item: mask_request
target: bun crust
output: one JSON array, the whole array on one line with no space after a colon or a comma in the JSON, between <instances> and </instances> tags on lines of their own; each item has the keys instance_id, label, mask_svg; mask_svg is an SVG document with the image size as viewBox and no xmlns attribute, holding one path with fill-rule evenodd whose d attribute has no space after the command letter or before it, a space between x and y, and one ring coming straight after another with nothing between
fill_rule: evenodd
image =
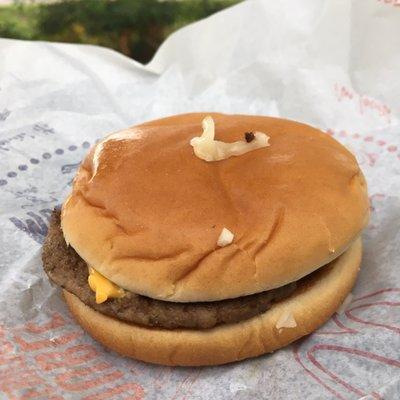
<instances>
[{"instance_id":1,"label":"bun crust","mask_svg":"<svg viewBox=\"0 0 400 400\"><path fill-rule=\"evenodd\" d=\"M347 251L330 265L318 271L296 290L292 296L283 300L261 315L236 324L226 325L207 330L168 330L149 328L123 322L109 317L95 311L80 301L76 296L64 291L65 299L72 313L80 325L93 337L107 347L123 355L148 362L166 365L193 366L224 364L274 351L312 332L324 323L340 306L353 286L358 273L361 259L361 241L359 238ZM283 313L291 313L295 319L297 326L292 328L284 328L280 331L276 328L277 322Z\"/></svg>"},{"instance_id":2,"label":"bun crust","mask_svg":"<svg viewBox=\"0 0 400 400\"><path fill-rule=\"evenodd\" d=\"M369 208L365 180L353 155L344 147L325 133L306 125L287 120L264 117L199 113L180 115L140 125L113 135L88 154L77 174L71 195L63 205L62 226L64 237L84 260L116 284L132 292L159 299L180 302L213 301L244 296L282 286L309 274L338 256L349 247L367 223ZM270 136L270 146L221 161L208 163L196 157L189 143L190 139L202 133L201 122L206 115L213 115L216 127L216 138L227 142L242 140L245 132L260 131ZM217 246L217 240L224 226L235 234L233 243L223 248Z\"/></svg>"}]
</instances>

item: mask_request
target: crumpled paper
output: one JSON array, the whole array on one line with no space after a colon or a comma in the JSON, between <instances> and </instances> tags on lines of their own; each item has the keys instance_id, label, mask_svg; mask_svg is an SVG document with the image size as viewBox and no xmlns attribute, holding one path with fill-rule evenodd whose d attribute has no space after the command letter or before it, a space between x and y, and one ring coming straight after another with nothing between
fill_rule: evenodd
<instances>
[{"instance_id":1,"label":"crumpled paper","mask_svg":"<svg viewBox=\"0 0 400 400\"><path fill-rule=\"evenodd\" d=\"M400 397L400 275L398 271L400 262L400 9L398 0L299 0L293 1L247 1L174 33L161 47L150 64L143 66L110 50L91 46L0 40L0 398L43 399L282 399L396 399ZM230 365L208 368L174 368L150 365L117 356L93 341L71 318L60 296L60 290L51 286L41 267L40 253L51 210L65 198L77 167L88 148L104 135L139 122L172 114L199 110L279 116L305 122L324 129L355 153L367 178L371 200L372 218L364 237L365 251L361 272L350 303L343 314L337 314L314 334L276 353Z\"/></svg>"}]
</instances>

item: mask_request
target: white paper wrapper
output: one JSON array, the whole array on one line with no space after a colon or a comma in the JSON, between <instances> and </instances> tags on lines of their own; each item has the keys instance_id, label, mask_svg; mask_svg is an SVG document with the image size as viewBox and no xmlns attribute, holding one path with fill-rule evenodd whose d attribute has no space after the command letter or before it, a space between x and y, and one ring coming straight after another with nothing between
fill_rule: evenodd
<instances>
[{"instance_id":1,"label":"white paper wrapper","mask_svg":"<svg viewBox=\"0 0 400 400\"><path fill-rule=\"evenodd\" d=\"M47 399L299 399L396 399L400 397L400 273L400 9L398 0L300 0L294 1L248 1L177 32L169 38L149 65L142 66L112 51L96 47L0 40L0 398ZM347 311L334 317L314 334L274 354L231 365L211 368L172 368L148 365L121 357L106 350L89 338L71 319L57 289L50 286L41 266L40 251L51 209L66 197L77 166L89 147L106 134L144 120L195 110L248 113L279 116L298 120L323 128L355 152L368 180L373 212L371 222L365 234L365 254L360 275Z\"/></svg>"}]
</instances>

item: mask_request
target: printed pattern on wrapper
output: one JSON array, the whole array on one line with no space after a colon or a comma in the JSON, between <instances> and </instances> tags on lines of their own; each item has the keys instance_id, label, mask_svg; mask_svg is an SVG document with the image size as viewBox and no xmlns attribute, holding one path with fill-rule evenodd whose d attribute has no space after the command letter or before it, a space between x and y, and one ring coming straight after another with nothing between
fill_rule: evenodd
<instances>
[{"instance_id":1,"label":"printed pattern on wrapper","mask_svg":"<svg viewBox=\"0 0 400 400\"><path fill-rule=\"evenodd\" d=\"M105 349L89 337L72 319L60 297L60 290L50 285L40 265L40 249L46 235L51 209L61 204L70 189L71 182L82 158L101 135L128 125L168 114L212 108L227 112L246 112L268 114L286 101L286 94L277 101L258 97L262 86L258 80L258 67L267 78L274 79L274 66L263 59L257 64L253 75L226 74L226 84L230 92L218 81L195 97L180 87L179 67L172 67L153 79L136 70L136 65L102 49L96 56L115 60L115 76L110 77L110 86L100 81L101 67L92 75L84 51L77 57L73 50L55 46L46 53L46 45L38 45L34 50L52 58L53 63L66 60L78 70L76 92L81 86L95 95L90 97L95 106L86 103L62 87L50 92L51 100L38 112L34 105L40 101L40 85L35 83L23 84L24 95L7 102L7 87L18 87L20 80L15 70L9 73L11 84L0 79L0 221L0 285L0 399L158 399L162 400L255 399L391 399L400 398L400 285L398 272L400 233L400 135L399 110L392 98L360 91L360 85L345 79L338 71L335 77L326 75L327 85L323 89L310 85L300 94L305 103L296 105L302 109L282 107L282 116L295 119L304 112L311 122L324 121L318 125L355 154L367 179L371 204L371 221L364 235L364 256L359 278L350 301L343 313L335 315L315 333L273 354L235 364L213 368L174 368L150 365L121 357ZM398 15L400 24L400 8L397 0L363 2L362 7L371 7L376 15ZM59 92L74 99L64 104L67 110L60 118ZM241 98L244 81L255 93L251 101ZM124 62L128 63L132 79L120 78L125 72ZM247 2L238 11L257 6L263 2ZM318 108L325 100L329 106L329 116ZM318 100L308 105L309 93ZM44 108L51 108L52 112L42 117ZM54 78L50 84L58 85ZM130 113L136 117L125 118Z\"/></svg>"},{"instance_id":2,"label":"printed pattern on wrapper","mask_svg":"<svg viewBox=\"0 0 400 400\"><path fill-rule=\"evenodd\" d=\"M141 382L142 368L135 366L135 362L124 362L130 364L128 371L116 368L114 363L107 361L101 347L86 337L82 330L73 323L69 317L55 312L43 321L44 316L40 316L24 325L11 328L3 326L0 331L0 392L12 398L38 398L61 399L66 393L77 394L83 399L102 399L123 397L141 400L150 381ZM347 395L362 396L369 394L377 399L384 399L379 393L371 390L370 384L378 385L384 374L379 374L383 367L394 370L400 368L400 361L392 356L383 355L381 344L375 348L363 349L340 345L340 335L351 337L368 333L374 336L374 331L384 331L388 348L395 348L400 332L400 327L393 322L384 321L393 314L387 311L400 306L400 288L384 288L376 292L362 295L353 300L343 315L335 315L327 324L311 336L292 345L293 358L304 370L307 375L313 379L335 398L341 399L354 398ZM71 144L64 148L59 147L28 158L24 164L10 165L9 171L4 174L2 188L11 187L16 180L29 180L29 172L36 168L47 169L49 160L57 158L60 165L57 169L62 187L69 186L81 159L90 146L90 142L85 140L79 144ZM327 129L327 134L350 146L357 156L360 164L366 173L385 157L391 157L391 162L400 163L400 154L395 144L378 136ZM47 233L47 226L52 209L34 207L42 201L36 187L32 186L30 190L15 192L16 197L27 200L31 207L21 207L20 214L9 217L9 221L19 230L41 245ZM176 391L171 398L182 399L190 395L193 386L201 377L202 369L189 369L179 377L172 378ZM371 365L371 381L355 382L348 378L346 368L359 359ZM169 383L174 372L167 368L152 366L146 367L156 372L152 386L159 388ZM369 230L375 229L374 216L385 198L385 193L372 193L370 197L373 216ZM333 355L339 359L335 370L329 369L324 365L324 357ZM56 206L63 199L51 198L50 204ZM3 151L11 151L6 146ZM0 145L7 146L3 141Z\"/></svg>"}]
</instances>

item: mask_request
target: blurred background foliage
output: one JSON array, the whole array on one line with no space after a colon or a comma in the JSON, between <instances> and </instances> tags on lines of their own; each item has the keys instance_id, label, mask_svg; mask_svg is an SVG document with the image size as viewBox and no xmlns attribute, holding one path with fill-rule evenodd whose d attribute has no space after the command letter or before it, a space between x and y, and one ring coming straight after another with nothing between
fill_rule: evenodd
<instances>
[{"instance_id":1,"label":"blurred background foliage","mask_svg":"<svg viewBox=\"0 0 400 400\"><path fill-rule=\"evenodd\" d=\"M236 4L242 0L66 0L64 1L14 1L14 3L0 6L0 37L30 40L40 40L94 44L112 48L143 63L149 62L156 50L166 37L175 30L187 24L208 16L229 6Z\"/></svg>"}]
</instances>

